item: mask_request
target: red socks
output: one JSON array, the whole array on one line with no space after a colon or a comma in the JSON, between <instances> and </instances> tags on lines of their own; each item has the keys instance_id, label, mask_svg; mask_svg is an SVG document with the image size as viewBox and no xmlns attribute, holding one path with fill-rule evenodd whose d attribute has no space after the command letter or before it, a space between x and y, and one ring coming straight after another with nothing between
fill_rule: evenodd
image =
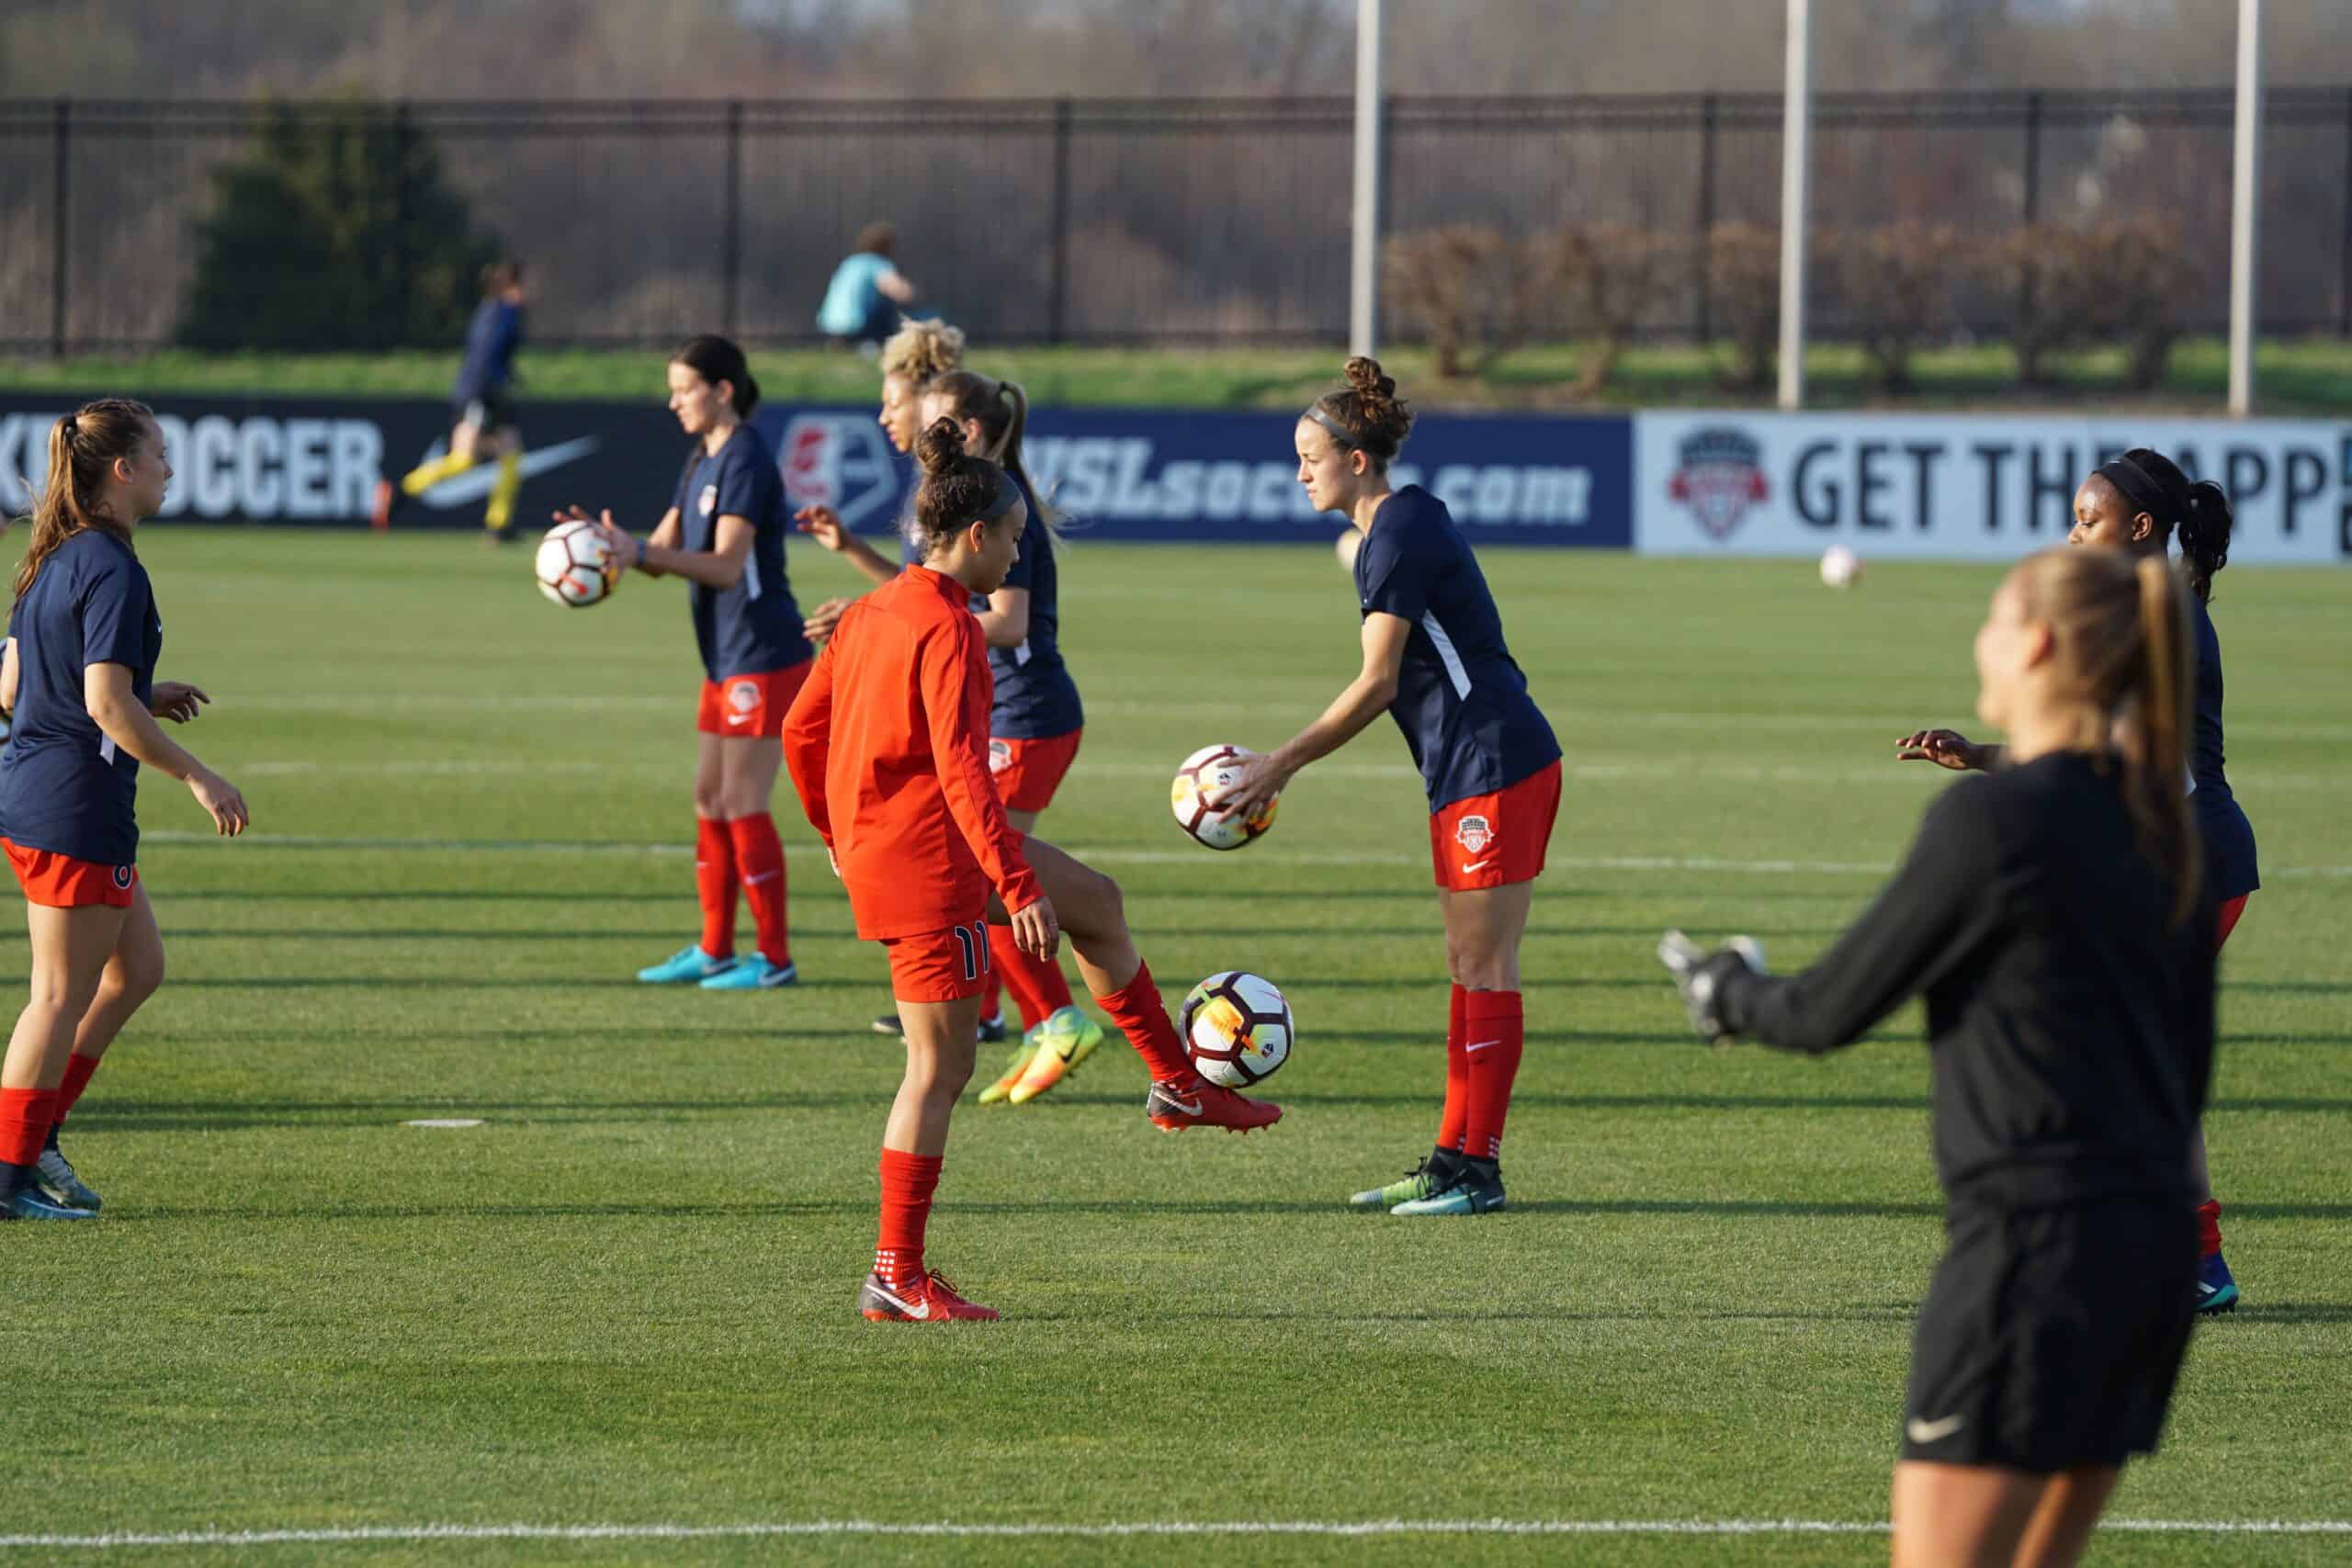
<instances>
[{"instance_id":1,"label":"red socks","mask_svg":"<svg viewBox=\"0 0 2352 1568\"><path fill-rule=\"evenodd\" d=\"M1514 1080L1523 1051L1522 996L1517 991L1470 991L1464 1000L1463 1053L1466 1062L1467 1095L1464 1153L1476 1158L1498 1159Z\"/></svg>"},{"instance_id":2,"label":"red socks","mask_svg":"<svg viewBox=\"0 0 2352 1568\"><path fill-rule=\"evenodd\" d=\"M1464 1051L1467 991L1458 984L1452 987L1446 1043L1446 1091L1436 1146L1459 1151L1463 1148L1468 1111L1470 1074L1467 1057Z\"/></svg>"},{"instance_id":3,"label":"red socks","mask_svg":"<svg viewBox=\"0 0 2352 1568\"><path fill-rule=\"evenodd\" d=\"M874 1271L888 1285L906 1285L925 1272L923 1251L928 1214L944 1161L941 1156L922 1156L885 1147L880 1154L880 1220Z\"/></svg>"},{"instance_id":4,"label":"red socks","mask_svg":"<svg viewBox=\"0 0 2352 1568\"><path fill-rule=\"evenodd\" d=\"M990 927L991 950L997 971L1001 974L1004 989L1011 993L1020 1012L1024 1029L1032 1028L1063 1008L1072 1005L1072 994L1057 961L1037 961L1017 951L1010 926Z\"/></svg>"},{"instance_id":5,"label":"red socks","mask_svg":"<svg viewBox=\"0 0 2352 1568\"><path fill-rule=\"evenodd\" d=\"M711 958L729 957L733 954L735 913L738 883L733 843L727 822L698 817L695 869L697 893L703 915L701 950Z\"/></svg>"},{"instance_id":6,"label":"red socks","mask_svg":"<svg viewBox=\"0 0 2352 1568\"><path fill-rule=\"evenodd\" d=\"M60 1089L53 1117L53 1124L62 1125L87 1086L99 1065L99 1059L74 1054L70 1056Z\"/></svg>"},{"instance_id":7,"label":"red socks","mask_svg":"<svg viewBox=\"0 0 2352 1568\"><path fill-rule=\"evenodd\" d=\"M732 843L734 868L753 917L759 951L772 964L781 968L790 963L785 856L771 814L764 813L733 819L724 825Z\"/></svg>"},{"instance_id":8,"label":"red socks","mask_svg":"<svg viewBox=\"0 0 2352 1568\"><path fill-rule=\"evenodd\" d=\"M2215 1257L2222 1251L2222 1244L2219 1222L2222 1207L2218 1201L2209 1201L2197 1206L2196 1213L2198 1217L2200 1258Z\"/></svg>"},{"instance_id":9,"label":"red socks","mask_svg":"<svg viewBox=\"0 0 2352 1568\"><path fill-rule=\"evenodd\" d=\"M1095 999L1143 1057L1154 1083L1185 1079L1193 1071L1147 964L1141 964L1127 984L1117 991L1097 995Z\"/></svg>"},{"instance_id":10,"label":"red socks","mask_svg":"<svg viewBox=\"0 0 2352 1568\"><path fill-rule=\"evenodd\" d=\"M0 1163L27 1167L38 1163L56 1116L60 1091L53 1089L0 1089Z\"/></svg>"}]
</instances>

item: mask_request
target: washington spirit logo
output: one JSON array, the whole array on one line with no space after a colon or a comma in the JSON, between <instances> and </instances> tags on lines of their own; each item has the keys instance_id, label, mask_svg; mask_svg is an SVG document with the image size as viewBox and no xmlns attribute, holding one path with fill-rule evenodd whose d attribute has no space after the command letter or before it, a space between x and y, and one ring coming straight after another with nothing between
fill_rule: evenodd
<instances>
[{"instance_id":1,"label":"washington spirit logo","mask_svg":"<svg viewBox=\"0 0 2352 1568\"><path fill-rule=\"evenodd\" d=\"M1457 825L1455 835L1457 841L1467 853L1476 856L1496 840L1489 818L1483 815L1473 814L1463 817Z\"/></svg>"},{"instance_id":2,"label":"washington spirit logo","mask_svg":"<svg viewBox=\"0 0 2352 1568\"><path fill-rule=\"evenodd\" d=\"M1761 462L1761 447L1754 438L1736 429L1718 426L1699 429L1681 441L1679 467L1668 484L1669 497L1689 506L1708 535L1719 541L1729 536L1751 506L1769 498L1769 485Z\"/></svg>"},{"instance_id":3,"label":"washington spirit logo","mask_svg":"<svg viewBox=\"0 0 2352 1568\"><path fill-rule=\"evenodd\" d=\"M853 528L872 517L890 515L899 507L900 475L883 434L871 418L863 415L802 414L788 421L781 440L779 463L787 498L793 509L818 504L832 508Z\"/></svg>"},{"instance_id":4,"label":"washington spirit logo","mask_svg":"<svg viewBox=\"0 0 2352 1568\"><path fill-rule=\"evenodd\" d=\"M992 737L989 746L990 773L1001 773L1010 769L1012 763L1012 746L1007 739Z\"/></svg>"},{"instance_id":5,"label":"washington spirit logo","mask_svg":"<svg viewBox=\"0 0 2352 1568\"><path fill-rule=\"evenodd\" d=\"M760 691L755 682L739 682L729 684L726 698L737 713L747 715L759 705Z\"/></svg>"}]
</instances>

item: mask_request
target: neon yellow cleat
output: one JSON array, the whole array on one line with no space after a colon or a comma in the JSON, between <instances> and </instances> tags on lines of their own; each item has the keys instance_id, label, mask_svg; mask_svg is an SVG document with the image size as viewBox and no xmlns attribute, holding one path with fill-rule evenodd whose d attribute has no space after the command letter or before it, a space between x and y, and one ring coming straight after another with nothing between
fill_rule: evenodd
<instances>
[{"instance_id":1,"label":"neon yellow cleat","mask_svg":"<svg viewBox=\"0 0 2352 1568\"><path fill-rule=\"evenodd\" d=\"M978 1100L980 1104L993 1104L1006 1100L1021 1082L1036 1048L1025 1040L1014 1047L1009 1057L1003 1073L979 1093Z\"/></svg>"},{"instance_id":2,"label":"neon yellow cleat","mask_svg":"<svg viewBox=\"0 0 2352 1568\"><path fill-rule=\"evenodd\" d=\"M1086 1060L1103 1038L1102 1027L1073 1006L1061 1009L1031 1031L1026 1039L1034 1043L1034 1052L1023 1074L1010 1093L1011 1102L1019 1106L1046 1092Z\"/></svg>"}]
</instances>

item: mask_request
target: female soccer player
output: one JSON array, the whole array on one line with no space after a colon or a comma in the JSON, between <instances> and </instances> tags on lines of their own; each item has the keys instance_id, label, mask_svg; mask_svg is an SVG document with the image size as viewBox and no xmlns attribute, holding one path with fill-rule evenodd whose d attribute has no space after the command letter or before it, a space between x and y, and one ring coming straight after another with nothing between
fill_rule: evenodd
<instances>
[{"instance_id":1,"label":"female soccer player","mask_svg":"<svg viewBox=\"0 0 2352 1568\"><path fill-rule=\"evenodd\" d=\"M1351 1202L1408 1215L1472 1214L1504 1207L1499 1147L1524 1036L1518 954L1560 800L1561 749L1506 646L1498 612L1469 545L1441 502L1416 485L1392 492L1386 470L1409 432L1412 414L1375 360L1349 359L1343 384L1317 400L1295 428L1299 479L1317 510L1341 513L1363 537L1353 565L1363 618L1363 670L1315 722L1273 752L1252 761L1217 806L1247 814L1265 808L1299 769L1347 743L1385 709L1395 719L1427 786L1432 857L1453 986L1446 1040L1448 1083L1434 1151L1401 1181L1353 1195Z\"/></svg>"},{"instance_id":2,"label":"female soccer player","mask_svg":"<svg viewBox=\"0 0 2352 1568\"><path fill-rule=\"evenodd\" d=\"M1738 947L1708 955L1674 931L1660 947L1702 1035L1819 1054L1850 1043L1910 996L1924 992L1932 1049L1934 1149L1946 1200L1949 1245L1920 1310L1892 1503L1894 1564L2075 1562L2131 1454L2154 1451L2191 1326L2197 1253L2187 1144L2208 1089L2213 1044L2214 900L2199 880L2199 840L2179 785L2192 697L2190 607L2164 561L2105 550L2052 550L2028 558L1999 587L1975 644L1980 716L2011 736L2008 768L1951 787L1929 809L1908 859L1887 889L1815 966L1789 979L1758 974Z\"/></svg>"},{"instance_id":3,"label":"female soccer player","mask_svg":"<svg viewBox=\"0 0 2352 1568\"><path fill-rule=\"evenodd\" d=\"M2226 942L2259 882L2255 835L2225 774L2222 720L2223 680L2219 641L2208 608L2214 577L2225 565L2233 520L2225 492L2212 481L2192 483L2172 460L2151 449L2137 448L2099 466L2080 486L2074 501L2075 521L2068 544L2124 550L2136 558L2164 559L2176 535L2179 541L2197 652L2195 727L2188 752L2189 804L2203 841L2206 874L2218 903L2216 948ZM2199 1226L2200 1259L2193 1300L2203 1314L2229 1313L2241 1296L2222 1253L2219 1204L2211 1186L2201 1122L2191 1136L2191 1167ZM1916 732L1899 743L1898 757L1932 761L1953 769L1989 769L2005 760L2000 745L1976 745L1950 729Z\"/></svg>"},{"instance_id":4,"label":"female soccer player","mask_svg":"<svg viewBox=\"0 0 2352 1568\"><path fill-rule=\"evenodd\" d=\"M695 873L703 919L701 938L637 976L647 984L696 983L707 990L762 989L791 985L797 977L790 954L785 859L769 805L781 761L783 719L812 665L786 571L786 517L781 476L774 450L748 420L761 394L740 347L725 338L705 334L681 347L668 366L669 406L693 442L673 503L647 539L639 540L601 516L607 541L625 565L655 577L674 574L689 581L693 626L706 673L696 720L699 739L694 790L697 826ZM735 908L739 886L754 916L758 950L744 959L734 956ZM577 506L557 519L587 517Z\"/></svg>"},{"instance_id":5,"label":"female soccer player","mask_svg":"<svg viewBox=\"0 0 2352 1568\"><path fill-rule=\"evenodd\" d=\"M419 466L397 482L379 480L371 522L378 530L387 527L401 504L437 483L472 468L485 451L496 454L500 468L483 517L489 538L501 543L510 538L514 506L520 490L523 447L512 390L514 355L522 344L526 297L521 264L510 258L492 264L483 273L483 298L469 323L464 355L452 393L454 415L446 455Z\"/></svg>"},{"instance_id":6,"label":"female soccer player","mask_svg":"<svg viewBox=\"0 0 2352 1568\"><path fill-rule=\"evenodd\" d=\"M875 1265L861 1292L860 1309L871 1320L949 1321L998 1315L961 1296L924 1262L925 1232L954 1104L974 1068L979 998L991 963L988 921L1010 927L1014 943L1032 959L1049 962L1066 928L1090 989L1144 1058L1152 1076L1146 1115L1165 1131L1206 1124L1244 1131L1278 1121L1280 1110L1204 1082L1192 1068L1155 983L1127 933L1118 886L1041 840L1024 838L1011 826L990 776L986 739L992 687L980 626L968 599L995 592L1012 566L1028 512L1019 489L997 465L964 454L961 431L944 420L921 436L916 519L927 546L923 561L854 604L844 615L791 711L784 739L793 782L845 886L860 938L884 943L905 1033L909 1066L885 1129L880 1164L881 1219Z\"/></svg>"},{"instance_id":7,"label":"female soccer player","mask_svg":"<svg viewBox=\"0 0 2352 1568\"><path fill-rule=\"evenodd\" d=\"M135 794L142 761L185 783L224 836L241 834L249 818L240 792L166 736L155 720L190 721L210 697L198 686L153 679L163 636L151 582L131 545L137 525L161 509L173 471L152 411L137 401L107 398L60 419L51 432L47 479L31 521L31 540L16 579L7 649L0 660L0 706L12 710L16 727L0 758L0 840L25 895L30 945L30 999L16 1022L0 1074L0 1216L64 1221L95 1217L101 1204L58 1148L59 1130L121 1028L162 982L164 958L154 913L136 867Z\"/></svg>"}]
</instances>

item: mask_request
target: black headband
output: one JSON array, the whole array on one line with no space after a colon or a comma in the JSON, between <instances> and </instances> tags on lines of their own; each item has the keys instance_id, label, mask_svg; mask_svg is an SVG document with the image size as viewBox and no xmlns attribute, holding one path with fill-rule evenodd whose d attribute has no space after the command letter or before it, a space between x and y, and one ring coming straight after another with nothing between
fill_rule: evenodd
<instances>
[{"instance_id":1,"label":"black headband","mask_svg":"<svg viewBox=\"0 0 2352 1568\"><path fill-rule=\"evenodd\" d=\"M2174 516L2175 504L2165 493L2163 486L2146 470L2127 457L2119 457L2100 464L2095 471L2107 479L2139 511L2148 513L2162 525L2168 527L2178 520Z\"/></svg>"},{"instance_id":2,"label":"black headband","mask_svg":"<svg viewBox=\"0 0 2352 1568\"><path fill-rule=\"evenodd\" d=\"M991 523L1008 513L1016 501L1021 499L1019 488L1008 471L1001 468L995 468L996 490L990 500L978 513L976 520L982 523Z\"/></svg>"}]
</instances>

